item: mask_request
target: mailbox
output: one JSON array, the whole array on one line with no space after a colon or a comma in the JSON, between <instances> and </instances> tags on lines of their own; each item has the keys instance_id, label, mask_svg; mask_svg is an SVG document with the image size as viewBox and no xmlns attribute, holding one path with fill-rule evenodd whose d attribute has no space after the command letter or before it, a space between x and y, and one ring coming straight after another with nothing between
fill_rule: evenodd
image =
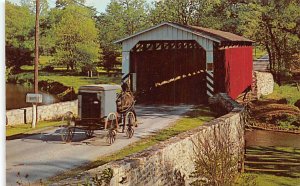
<instances>
[{"instance_id":1,"label":"mailbox","mask_svg":"<svg viewBox=\"0 0 300 186\"><path fill-rule=\"evenodd\" d=\"M103 118L109 114L111 112L117 112L116 103L116 91L122 87L118 85L98 84L100 85L92 85L82 86L79 88L78 97L78 112L80 118L83 119L99 119Z\"/></svg>"},{"instance_id":2,"label":"mailbox","mask_svg":"<svg viewBox=\"0 0 300 186\"><path fill-rule=\"evenodd\" d=\"M27 93L26 96L26 102L29 103L41 103L42 101L42 94Z\"/></svg>"}]
</instances>

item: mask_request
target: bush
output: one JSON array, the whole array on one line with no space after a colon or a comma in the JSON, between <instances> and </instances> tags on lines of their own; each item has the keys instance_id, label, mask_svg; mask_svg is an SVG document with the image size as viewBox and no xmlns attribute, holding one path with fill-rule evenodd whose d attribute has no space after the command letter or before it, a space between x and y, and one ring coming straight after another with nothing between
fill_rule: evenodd
<instances>
[{"instance_id":1,"label":"bush","mask_svg":"<svg viewBox=\"0 0 300 186\"><path fill-rule=\"evenodd\" d=\"M18 73L20 74L9 75L7 78L7 82L12 83L21 84L28 83L33 84L34 82L33 78L33 74L23 73Z\"/></svg>"},{"instance_id":2,"label":"bush","mask_svg":"<svg viewBox=\"0 0 300 186\"><path fill-rule=\"evenodd\" d=\"M243 148L238 147L239 144L234 143L232 139L232 132L229 123L224 123L222 129L219 127L215 127L212 136L211 134L211 139L207 139L202 136L198 136L198 140L193 141L194 145L195 170L190 177L197 178L191 185L207 185L214 186L225 185L229 185L233 182L236 177L238 170L238 163L241 159L243 153L238 151ZM235 150L236 147L240 148L239 150Z\"/></svg>"},{"instance_id":3,"label":"bush","mask_svg":"<svg viewBox=\"0 0 300 186\"><path fill-rule=\"evenodd\" d=\"M277 120L276 123L277 124L281 127L287 129L298 129L298 128L300 125L300 116L290 115L286 115L286 117L281 119L282 120Z\"/></svg>"}]
</instances>

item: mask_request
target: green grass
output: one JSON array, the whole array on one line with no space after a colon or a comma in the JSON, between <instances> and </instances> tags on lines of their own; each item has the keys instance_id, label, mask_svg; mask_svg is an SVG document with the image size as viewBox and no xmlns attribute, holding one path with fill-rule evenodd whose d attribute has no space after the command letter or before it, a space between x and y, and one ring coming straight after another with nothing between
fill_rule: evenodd
<instances>
[{"instance_id":1,"label":"green grass","mask_svg":"<svg viewBox=\"0 0 300 186\"><path fill-rule=\"evenodd\" d=\"M35 129L31 128L31 124L25 124L13 126L6 126L6 137L7 137L20 134L28 134L33 133L37 130L52 126L57 126L61 125L61 121L40 121L42 122L38 122Z\"/></svg>"},{"instance_id":2,"label":"green grass","mask_svg":"<svg viewBox=\"0 0 300 186\"><path fill-rule=\"evenodd\" d=\"M254 50L253 48L253 55L254 59L258 59L267 54L267 51L264 50L263 47L259 46L256 46Z\"/></svg>"},{"instance_id":3,"label":"green grass","mask_svg":"<svg viewBox=\"0 0 300 186\"><path fill-rule=\"evenodd\" d=\"M80 86L92 84L120 84L121 80L121 76L119 76L113 77L115 76L100 75L99 77L95 76L91 78L92 77L82 76L68 75L66 71L60 70L62 71L56 72L39 72L39 81L44 80L50 80L59 82L67 86L73 87L75 90L75 92L78 92L78 89ZM23 72L18 74L9 76L9 82L23 84L27 82L33 82L33 72Z\"/></svg>"},{"instance_id":4,"label":"green grass","mask_svg":"<svg viewBox=\"0 0 300 186\"><path fill-rule=\"evenodd\" d=\"M40 75L39 80L50 80L59 82L67 86L73 87L75 90L75 92L78 92L79 87L84 85L95 84L120 84L121 80L121 78L120 76L116 77L111 76L111 77L104 75L97 77L92 77L92 78L84 76L70 76L56 75L53 73L49 73L49 75L43 74L44 75Z\"/></svg>"},{"instance_id":5,"label":"green grass","mask_svg":"<svg viewBox=\"0 0 300 186\"><path fill-rule=\"evenodd\" d=\"M33 71L34 69L34 65L23 65L22 67L21 65L21 70L28 71Z\"/></svg>"},{"instance_id":6,"label":"green grass","mask_svg":"<svg viewBox=\"0 0 300 186\"><path fill-rule=\"evenodd\" d=\"M209 111L208 107L198 106L194 110L189 112L182 118L173 123L169 128L163 129L158 132L152 136L147 137L140 140L130 145L129 145L115 153L105 156L101 157L97 160L93 162L66 172L55 177L49 179L48 181L55 183L56 182L76 175L82 172L102 165L111 161L122 159L126 156L135 153L139 152L160 142L168 139L178 134L197 127L203 125L203 123L211 120L215 118L215 114Z\"/></svg>"},{"instance_id":7,"label":"green grass","mask_svg":"<svg viewBox=\"0 0 300 186\"><path fill-rule=\"evenodd\" d=\"M297 87L290 84L280 86L276 84L275 83L274 92L272 94L265 96L263 96L263 98L270 99L274 99L278 100L284 98L286 98L288 101L288 103L293 105L299 98L300 100L300 93L297 89Z\"/></svg>"},{"instance_id":8,"label":"green grass","mask_svg":"<svg viewBox=\"0 0 300 186\"><path fill-rule=\"evenodd\" d=\"M292 176L283 175L279 175L259 173L243 173L239 176L237 180L236 185L247 186L295 186L300 185L300 170L296 170L288 174ZM294 161L299 159L300 152L300 148L288 147L253 147L247 147L247 155L256 155L258 159L254 160L258 162L261 161L275 161L274 158L280 158L285 159L279 161L283 163L290 161L288 160ZM283 167L280 169L284 169Z\"/></svg>"},{"instance_id":9,"label":"green grass","mask_svg":"<svg viewBox=\"0 0 300 186\"><path fill-rule=\"evenodd\" d=\"M51 56L39 56L39 64L44 66L48 64L49 64L49 62L54 58Z\"/></svg>"},{"instance_id":10,"label":"green grass","mask_svg":"<svg viewBox=\"0 0 300 186\"><path fill-rule=\"evenodd\" d=\"M238 180L236 185L247 186L299 186L300 184L300 177L296 178L280 176L273 175L267 174L246 173L245 173L244 172Z\"/></svg>"}]
</instances>

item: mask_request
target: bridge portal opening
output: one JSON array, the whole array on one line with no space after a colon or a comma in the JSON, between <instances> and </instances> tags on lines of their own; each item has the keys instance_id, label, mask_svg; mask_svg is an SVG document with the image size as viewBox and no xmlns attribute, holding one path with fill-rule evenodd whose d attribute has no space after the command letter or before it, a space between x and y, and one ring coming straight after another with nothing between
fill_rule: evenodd
<instances>
[{"instance_id":1,"label":"bridge portal opening","mask_svg":"<svg viewBox=\"0 0 300 186\"><path fill-rule=\"evenodd\" d=\"M158 104L178 104L182 103L189 104L195 104L202 103L207 101L206 86L206 76L205 72L206 66L206 52L195 40L177 40L173 41L140 41L130 50L130 73L136 73L136 85L137 100L139 103Z\"/></svg>"}]
</instances>

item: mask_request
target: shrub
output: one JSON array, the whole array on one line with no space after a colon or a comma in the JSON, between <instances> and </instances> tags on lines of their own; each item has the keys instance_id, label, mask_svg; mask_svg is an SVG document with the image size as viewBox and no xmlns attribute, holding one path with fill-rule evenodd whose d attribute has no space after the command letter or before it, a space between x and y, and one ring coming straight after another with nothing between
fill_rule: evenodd
<instances>
[{"instance_id":1,"label":"shrub","mask_svg":"<svg viewBox=\"0 0 300 186\"><path fill-rule=\"evenodd\" d=\"M231 135L231 130L229 124L225 123L223 128L215 127L210 139L206 139L201 136L199 136L197 140L193 142L195 146L194 150L195 164L195 170L191 176L197 179L191 185L204 185L223 186L230 185L234 180L237 174L238 166L239 156L241 152L238 152L238 154L234 154L236 145L233 141Z\"/></svg>"}]
</instances>

